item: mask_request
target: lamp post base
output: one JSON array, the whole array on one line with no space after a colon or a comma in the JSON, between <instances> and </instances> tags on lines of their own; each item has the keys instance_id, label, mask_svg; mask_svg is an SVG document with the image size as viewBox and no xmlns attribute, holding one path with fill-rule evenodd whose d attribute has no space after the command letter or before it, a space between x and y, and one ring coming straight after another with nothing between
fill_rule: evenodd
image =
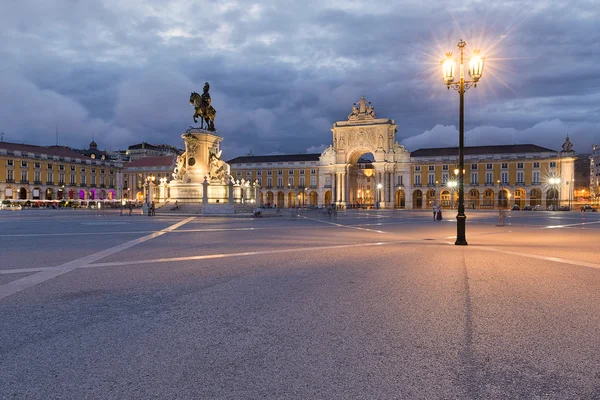
<instances>
[{"instance_id":1,"label":"lamp post base","mask_svg":"<svg viewBox=\"0 0 600 400\"><path fill-rule=\"evenodd\" d=\"M457 216L457 237L455 243L455 245L468 245L467 241L466 240L466 216L463 211L462 215L460 212Z\"/></svg>"}]
</instances>

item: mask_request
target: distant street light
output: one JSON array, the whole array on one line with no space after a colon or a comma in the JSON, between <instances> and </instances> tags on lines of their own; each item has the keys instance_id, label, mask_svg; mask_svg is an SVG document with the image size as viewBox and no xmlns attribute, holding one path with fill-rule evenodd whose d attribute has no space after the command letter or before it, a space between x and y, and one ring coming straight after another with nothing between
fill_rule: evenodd
<instances>
[{"instance_id":1,"label":"distant street light","mask_svg":"<svg viewBox=\"0 0 600 400\"><path fill-rule=\"evenodd\" d=\"M146 177L147 190L146 197L146 204L150 205L150 184L155 182L155 177L156 176L152 175Z\"/></svg>"},{"instance_id":2,"label":"distant street light","mask_svg":"<svg viewBox=\"0 0 600 400\"><path fill-rule=\"evenodd\" d=\"M557 206L556 202L560 203L559 197L560 199L559 191L561 182L561 178L554 176L556 177L551 177L548 179L548 183L552 186L554 190L552 192L553 197L552 198L552 206L557 207ZM567 183L568 185L568 180Z\"/></svg>"},{"instance_id":3,"label":"distant street light","mask_svg":"<svg viewBox=\"0 0 600 400\"><path fill-rule=\"evenodd\" d=\"M458 185L457 181L455 180L450 180L447 184L447 185L451 190L451 207L453 210L454 206L454 191Z\"/></svg>"},{"instance_id":4,"label":"distant street light","mask_svg":"<svg viewBox=\"0 0 600 400\"><path fill-rule=\"evenodd\" d=\"M458 44L460 53L459 68L460 68L458 81L456 81L454 76L456 63L452 56L451 52L446 53L446 59L441 62L444 82L448 89L451 87L458 91L460 97L459 114L459 147L458 184L459 200L457 219L457 236L455 245L467 245L466 236L466 216L464 210L464 109L464 93L472 86L476 87L479 80L481 78L484 64L484 58L479 55L479 50L474 50L471 58L469 61L469 75L472 80L465 80L464 65L464 50L466 46L466 42L461 39Z\"/></svg>"},{"instance_id":5,"label":"distant street light","mask_svg":"<svg viewBox=\"0 0 600 400\"><path fill-rule=\"evenodd\" d=\"M304 202L304 207L306 207L306 199L308 188L305 187L304 190L304 194L303 198Z\"/></svg>"}]
</instances>

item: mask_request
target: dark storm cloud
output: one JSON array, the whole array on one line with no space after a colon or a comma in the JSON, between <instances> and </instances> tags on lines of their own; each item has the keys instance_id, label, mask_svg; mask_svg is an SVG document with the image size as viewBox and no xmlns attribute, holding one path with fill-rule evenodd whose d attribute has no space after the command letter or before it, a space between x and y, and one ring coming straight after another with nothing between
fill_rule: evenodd
<instances>
[{"instance_id":1,"label":"dark storm cloud","mask_svg":"<svg viewBox=\"0 0 600 400\"><path fill-rule=\"evenodd\" d=\"M32 0L0 4L0 57L0 131L5 132L5 140L45 144L53 143L58 126L61 143L81 147L95 137L102 148L115 149L143 140L181 145L180 135L192 122L192 109L187 101L191 91L200 91L204 81L209 81L224 149L228 158L251 151L256 154L319 151L331 143L331 124L347 117L352 104L364 94L374 104L378 116L397 120L399 141L410 149L457 144L458 95L441 84L439 62L446 51L455 51L458 38L465 38L470 48L481 47L489 57L481 84L467 93L466 124L468 144L534 143L557 149L569 133L579 152L586 152L594 141L598 143L600 78L597 72L600 32L595 26L600 15L593 1L563 2L552 1L440 2L379 2L319 0L258 2L240 1L197 2L181 1L71 1L37 2Z\"/></svg>"}]
</instances>

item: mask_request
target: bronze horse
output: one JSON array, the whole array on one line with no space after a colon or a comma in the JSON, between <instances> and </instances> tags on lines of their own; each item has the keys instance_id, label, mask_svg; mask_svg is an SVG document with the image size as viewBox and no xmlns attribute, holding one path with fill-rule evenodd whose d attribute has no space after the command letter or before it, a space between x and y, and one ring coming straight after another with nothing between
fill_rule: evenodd
<instances>
[{"instance_id":1,"label":"bronze horse","mask_svg":"<svg viewBox=\"0 0 600 400\"><path fill-rule=\"evenodd\" d=\"M215 131L214 121L216 114L216 110L210 104L210 97L208 94L208 98L195 92L192 92L189 100L190 104L194 106L195 112L193 118L195 123L197 123L197 118L199 117L201 121L201 129L204 129L204 122L206 122L207 130L211 131Z\"/></svg>"}]
</instances>

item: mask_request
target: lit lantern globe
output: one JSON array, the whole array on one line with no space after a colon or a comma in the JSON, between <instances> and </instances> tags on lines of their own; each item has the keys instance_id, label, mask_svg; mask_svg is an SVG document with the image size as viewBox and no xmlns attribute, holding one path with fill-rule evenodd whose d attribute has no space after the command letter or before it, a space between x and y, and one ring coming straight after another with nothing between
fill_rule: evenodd
<instances>
[{"instance_id":1,"label":"lit lantern globe","mask_svg":"<svg viewBox=\"0 0 600 400\"><path fill-rule=\"evenodd\" d=\"M444 82L448 85L452 83L454 80L455 67L455 63L453 59L452 58L452 52L448 52L447 54L446 52L446 59L442 61L441 62Z\"/></svg>"},{"instance_id":2,"label":"lit lantern globe","mask_svg":"<svg viewBox=\"0 0 600 400\"><path fill-rule=\"evenodd\" d=\"M470 76L474 81L478 81L481 78L484 64L484 58L479 55L480 50L473 50L473 56L469 62L469 72Z\"/></svg>"}]
</instances>

